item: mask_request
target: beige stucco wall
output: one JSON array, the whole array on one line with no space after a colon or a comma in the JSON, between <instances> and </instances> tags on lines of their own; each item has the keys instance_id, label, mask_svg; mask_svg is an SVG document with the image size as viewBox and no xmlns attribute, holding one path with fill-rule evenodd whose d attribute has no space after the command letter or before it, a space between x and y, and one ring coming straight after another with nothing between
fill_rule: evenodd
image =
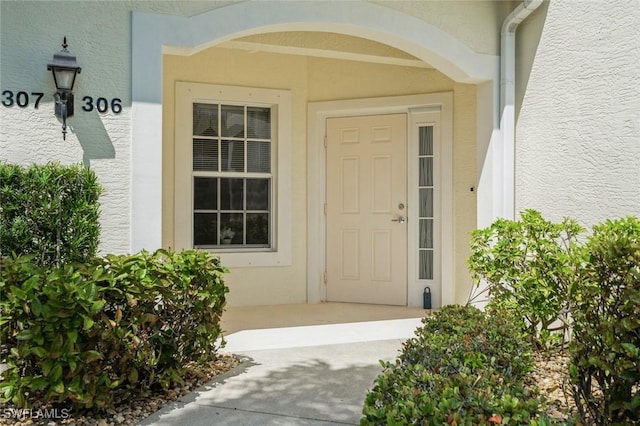
<instances>
[{"instance_id":1,"label":"beige stucco wall","mask_svg":"<svg viewBox=\"0 0 640 426\"><path fill-rule=\"evenodd\" d=\"M523 98L516 129L516 212L529 207L538 209L551 219L558 220L564 216L574 217L587 227L608 218L640 214L640 31L640 8L635 0L588 2L566 0L550 2L544 5L545 20L538 16L527 22L519 33L521 47L527 38L542 33L539 43L529 42L531 55L521 56L519 64L528 74L527 63L532 64L525 92L519 89Z\"/></svg>"},{"instance_id":2,"label":"beige stucco wall","mask_svg":"<svg viewBox=\"0 0 640 426\"><path fill-rule=\"evenodd\" d=\"M234 268L227 281L231 288L228 300L230 305L302 303L306 301L306 186L305 174L306 156L306 78L304 57L281 57L279 61L266 61L262 55L223 49L210 49L192 57L165 56L163 67L163 172L163 245L170 248L173 243L173 186L174 172L173 159L174 111L175 81L183 81L243 86L288 89L292 91L292 109L296 112L292 127L293 150L292 155L292 173L295 178L292 182L293 228L293 255L292 266L267 268Z\"/></svg>"},{"instance_id":3,"label":"beige stucco wall","mask_svg":"<svg viewBox=\"0 0 640 426\"><path fill-rule=\"evenodd\" d=\"M456 279L459 289L456 293L458 302L466 300L466 288L469 284L464 262L467 256L468 234L475 226L475 197L468 189L473 185L476 173L475 140L475 86L457 84L435 70L403 67L299 56L216 48L210 49L189 57L165 55L163 65L163 149L164 155L163 244L171 247L173 240L173 181L174 87L176 81L184 81L283 89L291 90L293 115L292 129L293 141L292 163L293 185L293 266L273 268L234 268L228 280L231 290L228 303L236 305L304 302L306 298L306 220L307 195L306 191L307 139L307 102L337 100L452 91L454 95L454 201L455 257Z\"/></svg>"}]
</instances>

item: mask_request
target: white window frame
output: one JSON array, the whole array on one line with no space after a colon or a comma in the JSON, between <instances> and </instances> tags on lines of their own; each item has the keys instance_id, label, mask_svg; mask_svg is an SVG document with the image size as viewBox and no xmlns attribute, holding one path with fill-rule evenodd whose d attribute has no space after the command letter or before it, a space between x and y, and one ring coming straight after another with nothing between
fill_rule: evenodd
<instances>
[{"instance_id":1,"label":"white window frame","mask_svg":"<svg viewBox=\"0 0 640 426\"><path fill-rule=\"evenodd\" d=\"M408 265L409 280L413 288L414 306L419 306L423 303L421 298L418 304L415 300L416 291L421 297L425 287L429 287L432 294L432 303L435 308L454 302L446 299L451 297L451 290L445 285L452 285L443 274L443 269L452 267L452 253L451 260L446 260L447 252L453 246L451 212L452 197L451 186L452 155L450 139L443 143L443 133L447 133L443 123L443 110L450 105L437 105L410 109L408 138L409 204L412 208L412 217L408 224L410 256L414 259ZM419 131L420 127L433 127L433 166L434 194L433 217L433 249L434 254L433 263L434 273L432 279L420 279L419 274L419 193L418 189L419 173L418 159L419 155ZM449 188L447 193L443 193L443 188ZM443 260L447 261L446 265Z\"/></svg>"},{"instance_id":2,"label":"white window frame","mask_svg":"<svg viewBox=\"0 0 640 426\"><path fill-rule=\"evenodd\" d=\"M174 231L174 240L177 250L193 248L193 169L192 165L193 123L193 103L225 103L270 105L272 109L272 167L273 181L272 192L271 249L238 247L234 249L211 248L206 250L219 255L225 266L234 267L263 266L286 266L292 263L291 160L291 95L289 91L283 90L252 88L185 82L176 82L175 125L175 168L174 205L175 210Z\"/></svg>"}]
</instances>

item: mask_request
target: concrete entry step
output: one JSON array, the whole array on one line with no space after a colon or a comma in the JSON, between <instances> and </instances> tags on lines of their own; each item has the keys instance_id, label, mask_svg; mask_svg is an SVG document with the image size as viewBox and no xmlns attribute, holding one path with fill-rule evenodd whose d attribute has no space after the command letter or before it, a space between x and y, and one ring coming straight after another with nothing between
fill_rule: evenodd
<instances>
[{"instance_id":1,"label":"concrete entry step","mask_svg":"<svg viewBox=\"0 0 640 426\"><path fill-rule=\"evenodd\" d=\"M256 306L233 307L227 308L222 317L222 327L226 335L232 334L239 331L247 330L333 324L352 323L371 321L390 320L414 318L423 318L428 311L421 308L414 308L398 306L374 305L330 302L332 303L308 304L299 304Z\"/></svg>"}]
</instances>

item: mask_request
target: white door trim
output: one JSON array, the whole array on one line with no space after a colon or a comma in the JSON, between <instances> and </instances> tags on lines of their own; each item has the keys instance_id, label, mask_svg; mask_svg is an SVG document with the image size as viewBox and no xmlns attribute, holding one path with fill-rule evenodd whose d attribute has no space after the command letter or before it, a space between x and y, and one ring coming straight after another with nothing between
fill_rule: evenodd
<instances>
[{"instance_id":1,"label":"white door trim","mask_svg":"<svg viewBox=\"0 0 640 426\"><path fill-rule=\"evenodd\" d=\"M326 300L326 289L324 283L324 274L326 262L326 222L324 211L326 189L325 126L326 119L331 117L400 113L408 113L410 123L412 115L428 109L439 108L441 124L441 155L442 197L440 206L441 226L440 230L442 254L440 258L441 284L441 305L451 304L454 300L453 278L452 157L453 133L453 96L451 92L391 97L308 103L307 192L308 196L307 299L308 303L318 303ZM422 306L421 296L409 293L409 306ZM410 276L410 288L413 280ZM411 161L409 167L411 176Z\"/></svg>"}]
</instances>

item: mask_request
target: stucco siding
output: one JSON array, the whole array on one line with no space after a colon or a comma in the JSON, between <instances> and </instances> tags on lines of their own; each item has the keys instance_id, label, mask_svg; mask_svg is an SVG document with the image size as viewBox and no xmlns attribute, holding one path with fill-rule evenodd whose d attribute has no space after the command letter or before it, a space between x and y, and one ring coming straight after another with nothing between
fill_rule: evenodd
<instances>
[{"instance_id":1,"label":"stucco siding","mask_svg":"<svg viewBox=\"0 0 640 426\"><path fill-rule=\"evenodd\" d=\"M551 1L548 7L546 18L531 70L517 124L516 179L516 212L530 207L537 209L556 221L564 216L574 217L587 227L608 218L640 214L640 31L640 9L636 1L581 2L577 1ZM538 22L538 31L543 23Z\"/></svg>"},{"instance_id":2,"label":"stucco siding","mask_svg":"<svg viewBox=\"0 0 640 426\"><path fill-rule=\"evenodd\" d=\"M464 261L468 254L468 236L479 220L493 219L491 203L502 194L486 190L478 205L476 194L485 187L479 174L499 170L489 152L501 147L487 149L489 133L497 134L494 101L501 21L520 1L410 1L332 2L331 14L316 1L291 4L242 1L0 1L0 6L0 91L45 93L37 109L32 101L25 107L0 107L0 160L23 164L57 161L65 164L82 163L94 170L103 186L100 252L128 252L138 247L172 246L174 239L173 183L174 85L176 80L291 90L292 98L292 153L293 257L291 266L274 268L245 268L232 272L228 281L238 290L230 296L230 304L289 303L306 301L307 221L307 103L439 92L453 92L453 188L455 301L464 303L470 282ZM515 211L533 207L550 218L575 217L586 227L607 218L640 213L640 10L636 0L596 1L563 0L547 2L520 25L517 33ZM210 47L214 43L234 40L286 45L289 30L294 32L293 47L326 49L396 59L432 59L448 76L434 69ZM65 36L82 69L74 90L76 97L75 116L70 119L66 142L62 140L61 123L53 114L54 81L46 68ZM82 111L84 96L122 100L122 113ZM156 44L135 44L133 12L156 12L135 29ZM165 56L162 71L159 58L165 42L177 49L205 49L191 56ZM146 53L135 57L145 66L132 66L132 49L139 45L155 47L148 66ZM132 113L154 110L146 127ZM181 26L154 28L157 16ZM201 26L192 35L185 22ZM145 95L133 100L132 86ZM224 20L229 16L247 16L247 20ZM324 38L320 31L335 32ZM152 190L147 204L145 190Z\"/></svg>"},{"instance_id":3,"label":"stucco siding","mask_svg":"<svg viewBox=\"0 0 640 426\"><path fill-rule=\"evenodd\" d=\"M419 18L453 35L478 53L493 54L499 54L500 48L500 28L502 21L519 2L514 1L452 0L429 1L419 0L408 0L398 1L381 0L373 2Z\"/></svg>"},{"instance_id":4,"label":"stucco siding","mask_svg":"<svg viewBox=\"0 0 640 426\"><path fill-rule=\"evenodd\" d=\"M2 1L0 17L0 83L2 91L6 90L44 93L38 109L34 108L33 99L28 107L0 107L0 160L25 165L55 161L65 164L83 163L95 171L104 190L101 200L101 222L100 252L105 253L125 253L130 251L131 199L131 14L132 10L169 13L186 16L223 6L233 2L192 1L186 2L152 1L114 2L43 1ZM64 35L68 37L69 51L76 56L82 70L75 83L75 116L69 119L66 140L62 139L60 120L54 116L53 96L55 89L51 72L46 69L54 54L60 51ZM122 100L123 111L119 114L82 111L84 96L109 99L118 98ZM151 216L161 212L148 212Z\"/></svg>"},{"instance_id":5,"label":"stucco siding","mask_svg":"<svg viewBox=\"0 0 640 426\"><path fill-rule=\"evenodd\" d=\"M15 107L1 109L0 160L26 165L56 161L66 164L82 163L95 171L104 190L101 200L101 252L129 252L130 202L130 67L130 13L123 3L111 4L79 2L3 2L1 18L1 65L0 81L3 90L45 93L37 110L32 103L24 108ZM82 70L76 79L75 92L75 116L69 119L66 140L62 139L62 123L54 114L53 94L56 90L51 73L46 68L53 55L60 50L64 35L68 37L69 51L76 56ZM84 96L103 97L107 99L121 98L123 107L121 114L90 112L82 111Z\"/></svg>"}]
</instances>

